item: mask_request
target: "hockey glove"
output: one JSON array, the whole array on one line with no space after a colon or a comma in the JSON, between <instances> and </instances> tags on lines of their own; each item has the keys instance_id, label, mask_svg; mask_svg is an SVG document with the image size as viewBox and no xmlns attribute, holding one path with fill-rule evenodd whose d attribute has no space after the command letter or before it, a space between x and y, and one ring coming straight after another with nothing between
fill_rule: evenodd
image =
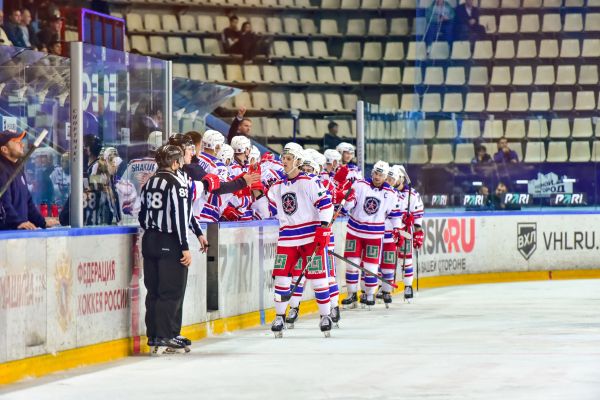
<instances>
[{"instance_id":1,"label":"hockey glove","mask_svg":"<svg viewBox=\"0 0 600 400\"><path fill-rule=\"evenodd\" d=\"M422 248L424 241L424 231L422 230L418 230L414 232L413 238L413 242L415 249L419 249Z\"/></svg>"},{"instance_id":2,"label":"hockey glove","mask_svg":"<svg viewBox=\"0 0 600 400\"><path fill-rule=\"evenodd\" d=\"M349 172L349 170L348 166L343 166L339 167L333 178L335 181L338 187L339 187L343 186L346 182L347 177Z\"/></svg>"},{"instance_id":3,"label":"hockey glove","mask_svg":"<svg viewBox=\"0 0 600 400\"><path fill-rule=\"evenodd\" d=\"M317 246L321 249L326 249L328 246L330 241L331 233L331 228L322 227L318 227L316 228L315 237L315 242Z\"/></svg>"},{"instance_id":4,"label":"hockey glove","mask_svg":"<svg viewBox=\"0 0 600 400\"><path fill-rule=\"evenodd\" d=\"M261 181L258 181L252 184L251 183L250 190L252 191L256 198L260 197L265 191L264 187Z\"/></svg>"},{"instance_id":5,"label":"hockey glove","mask_svg":"<svg viewBox=\"0 0 600 400\"><path fill-rule=\"evenodd\" d=\"M395 228L393 231L393 236L395 244L396 242L396 247L398 248L402 248L404 245L405 238L401 235L401 231L399 228Z\"/></svg>"},{"instance_id":6,"label":"hockey glove","mask_svg":"<svg viewBox=\"0 0 600 400\"><path fill-rule=\"evenodd\" d=\"M224 210L222 214L222 218L228 221L237 221L241 218L242 214L241 212L234 207L230 206L227 206Z\"/></svg>"},{"instance_id":7,"label":"hockey glove","mask_svg":"<svg viewBox=\"0 0 600 400\"><path fill-rule=\"evenodd\" d=\"M402 221L405 227L410 228L414 225L414 215L409 212L405 212L402 217Z\"/></svg>"},{"instance_id":8,"label":"hockey glove","mask_svg":"<svg viewBox=\"0 0 600 400\"><path fill-rule=\"evenodd\" d=\"M266 162L270 162L274 161L274 156L271 152L267 152L262 155L260 163L262 164L262 163Z\"/></svg>"},{"instance_id":9,"label":"hockey glove","mask_svg":"<svg viewBox=\"0 0 600 400\"><path fill-rule=\"evenodd\" d=\"M205 185L207 193L208 192L212 192L219 189L220 187L220 181L218 176L214 174L207 174L202 180L202 181Z\"/></svg>"}]
</instances>

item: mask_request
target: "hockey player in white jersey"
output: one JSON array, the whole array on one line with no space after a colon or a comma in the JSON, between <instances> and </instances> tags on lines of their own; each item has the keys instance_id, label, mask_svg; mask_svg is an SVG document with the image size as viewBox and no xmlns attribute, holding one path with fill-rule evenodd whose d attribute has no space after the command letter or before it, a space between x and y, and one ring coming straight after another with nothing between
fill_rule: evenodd
<instances>
[{"instance_id":1,"label":"hockey player in white jersey","mask_svg":"<svg viewBox=\"0 0 600 400\"><path fill-rule=\"evenodd\" d=\"M354 163L355 151L355 146L351 144L346 142L342 142L336 146L336 150L342 155L340 168L347 167L348 169L348 173L346 179L353 183L355 181L363 178L362 172L358 166Z\"/></svg>"},{"instance_id":2,"label":"hockey player in white jersey","mask_svg":"<svg viewBox=\"0 0 600 400\"><path fill-rule=\"evenodd\" d=\"M386 181L389 170L389 164L383 161L378 161L373 167L371 179L356 181L352 186L354 193L343 208L348 211L350 218L348 222L344 256L357 265L361 265L372 273L377 274L381 260L386 218L391 222L395 237L399 236L398 232L402 227L401 212L399 208L398 196ZM348 290L348 297L342 301L343 305L355 308L358 300L357 293L359 278L359 270L349 265L346 270L346 282ZM374 296L377 286L377 278L372 276L365 276L366 291L365 304L370 307L375 304Z\"/></svg>"},{"instance_id":3,"label":"hockey player in white jersey","mask_svg":"<svg viewBox=\"0 0 600 400\"><path fill-rule=\"evenodd\" d=\"M333 208L330 197L317 179L306 175L300 170L303 154L296 146L286 147L282 158L286 177L282 180L274 183L268 192L269 209L271 214L279 220L280 226L277 253L273 270L275 293L275 307L277 316L270 327L277 337L281 337L284 328L286 311L292 279L298 279L304 266L306 266L305 273L308 282L312 283L321 316L319 326L327 337L332 326L329 289L326 264L324 259L331 232L329 224L333 216Z\"/></svg>"},{"instance_id":4,"label":"hockey player in white jersey","mask_svg":"<svg viewBox=\"0 0 600 400\"><path fill-rule=\"evenodd\" d=\"M398 251L398 263L403 267L404 298L408 301L413 298L413 280L414 276L413 257L413 248L418 250L423 247L424 235L423 227L424 207L420 194L416 190L412 188L409 176L403 166L394 164L393 168L397 169L400 176L396 189L400 192L401 208L403 215L403 223L407 232L412 235L413 240L406 242L405 251Z\"/></svg>"},{"instance_id":5,"label":"hockey player in white jersey","mask_svg":"<svg viewBox=\"0 0 600 400\"><path fill-rule=\"evenodd\" d=\"M326 161L324 156L316 150L310 149L306 149L304 153L302 168L303 172L309 176L314 176L321 180L321 182L330 195L334 189L328 181L326 185L319 174L323 165ZM333 256L329 255L326 258L329 286L329 291L331 306L331 318L333 323L337 325L341 317L340 315L338 302L339 298L339 288L336 279L335 265ZM299 307L303 292L305 280L304 278L296 288L290 301L290 309L286 320L288 327L293 328L294 324L298 317L299 313ZM335 239L332 231L329 244L328 250L335 251Z\"/></svg>"},{"instance_id":6,"label":"hockey player in white jersey","mask_svg":"<svg viewBox=\"0 0 600 400\"><path fill-rule=\"evenodd\" d=\"M333 149L328 149L323 153L326 159L326 163L320 175L327 175L330 179L333 178L334 174L341 162L342 156L337 150Z\"/></svg>"},{"instance_id":7,"label":"hockey player in white jersey","mask_svg":"<svg viewBox=\"0 0 600 400\"><path fill-rule=\"evenodd\" d=\"M240 135L233 138L231 142L231 146L234 152L234 161L230 168L231 173L235 176L237 176L247 171L247 163L248 157L252 148L251 142L246 136Z\"/></svg>"},{"instance_id":8,"label":"hockey player in white jersey","mask_svg":"<svg viewBox=\"0 0 600 400\"><path fill-rule=\"evenodd\" d=\"M228 171L226 166L217 156L225 142L225 138L220 132L213 130L207 130L202 137L202 151L198 158L198 163L207 173L217 175L220 182L226 182L228 179ZM193 208L194 216L201 222L217 222L221 215L221 207L222 203L219 195L211 193L203 192L199 198L194 201Z\"/></svg>"}]
</instances>

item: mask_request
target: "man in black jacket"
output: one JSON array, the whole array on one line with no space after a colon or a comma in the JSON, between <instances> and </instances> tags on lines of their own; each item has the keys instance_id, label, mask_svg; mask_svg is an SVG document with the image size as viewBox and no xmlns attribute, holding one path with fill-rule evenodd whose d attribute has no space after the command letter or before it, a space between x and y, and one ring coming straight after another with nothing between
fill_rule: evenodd
<instances>
[{"instance_id":1,"label":"man in black jacket","mask_svg":"<svg viewBox=\"0 0 600 400\"><path fill-rule=\"evenodd\" d=\"M465 0L465 2L456 7L455 12L454 25L455 23L455 40L475 40L477 37L485 34L485 28L479 24L479 9L473 5L473 0Z\"/></svg>"},{"instance_id":2,"label":"man in black jacket","mask_svg":"<svg viewBox=\"0 0 600 400\"><path fill-rule=\"evenodd\" d=\"M250 132L252 127L252 123L250 119L244 117L246 111L246 107L240 107L236 116L233 120L230 126L230 129L228 133L227 140L228 144L231 144L231 141L234 137L243 135L250 138Z\"/></svg>"},{"instance_id":3,"label":"man in black jacket","mask_svg":"<svg viewBox=\"0 0 600 400\"><path fill-rule=\"evenodd\" d=\"M58 224L56 220L51 218L45 219L40 213L34 203L28 188L24 172L20 172L17 176L11 183L8 189L0 200L5 211L5 223L0 229L19 229L34 230L38 228L45 228L54 226ZM12 131L5 131L0 133L0 188L4 185L17 167L20 158L24 156L24 147L22 140L25 135L24 131L22 134Z\"/></svg>"}]
</instances>

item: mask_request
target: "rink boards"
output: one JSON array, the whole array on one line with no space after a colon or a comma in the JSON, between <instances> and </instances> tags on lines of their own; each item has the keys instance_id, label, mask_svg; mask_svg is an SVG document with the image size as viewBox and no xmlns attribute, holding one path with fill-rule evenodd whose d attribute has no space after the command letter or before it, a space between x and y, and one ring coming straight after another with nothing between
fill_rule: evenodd
<instances>
[{"instance_id":1,"label":"rink boards","mask_svg":"<svg viewBox=\"0 0 600 400\"><path fill-rule=\"evenodd\" d=\"M101 362L144 351L144 286L137 228L108 227L94 229L50 230L31 233L17 232L0 232L0 384L92 363ZM592 212L570 213L514 213L429 214L425 221L425 244L418 256L420 289L445 285L526 280L600 277L600 214ZM207 227L210 249L207 255L199 253L196 240L191 241L194 258L189 274L184 307L184 333L194 339L263 323L272 317L272 281L270 275L276 251L278 225L274 220L248 223L228 223ZM336 252L343 254L346 221L340 220L334 225ZM337 278L343 292L345 264L337 262ZM304 301L303 311L315 310L314 301ZM304 300L313 299L312 290L306 290Z\"/></svg>"}]
</instances>

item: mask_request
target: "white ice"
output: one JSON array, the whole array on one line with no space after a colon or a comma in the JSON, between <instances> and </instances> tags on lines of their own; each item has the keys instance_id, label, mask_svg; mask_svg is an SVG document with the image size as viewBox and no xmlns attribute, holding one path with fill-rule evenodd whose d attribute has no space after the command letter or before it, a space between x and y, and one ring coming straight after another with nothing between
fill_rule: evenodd
<instances>
[{"instance_id":1,"label":"white ice","mask_svg":"<svg viewBox=\"0 0 600 400\"><path fill-rule=\"evenodd\" d=\"M404 304L397 296L389 311L378 305L371 311L359 309L343 312L339 328L326 340L318 329L316 316L302 317L294 330L285 331L283 339L275 339L265 326L199 341L188 355L165 356L160 358L134 357L100 366L29 381L0 389L0 397L11 399L113 400L122 399L165 400L188 399L421 399L600 400L600 280L578 280L463 286L421 291L413 304Z\"/></svg>"}]
</instances>

